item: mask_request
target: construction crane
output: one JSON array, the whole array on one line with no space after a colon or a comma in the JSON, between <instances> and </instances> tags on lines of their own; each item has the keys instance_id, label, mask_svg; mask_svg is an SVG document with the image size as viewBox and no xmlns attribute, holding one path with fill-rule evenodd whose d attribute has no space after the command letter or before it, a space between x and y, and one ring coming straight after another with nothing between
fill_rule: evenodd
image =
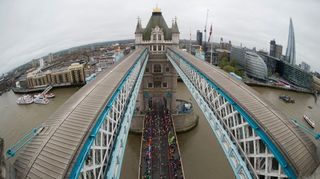
<instances>
[{"instance_id":1,"label":"construction crane","mask_svg":"<svg viewBox=\"0 0 320 179\"><path fill-rule=\"evenodd\" d=\"M310 135L316 139L316 140L320 140L320 133L315 132L315 131L310 129L299 122L297 121L299 120L292 119L291 121L298 127L300 128L306 133Z\"/></svg>"},{"instance_id":2,"label":"construction crane","mask_svg":"<svg viewBox=\"0 0 320 179\"><path fill-rule=\"evenodd\" d=\"M204 40L203 49L206 53L206 42L207 38L206 40L207 28L207 23L208 19L209 9L207 9L206 18L204 30Z\"/></svg>"}]
</instances>

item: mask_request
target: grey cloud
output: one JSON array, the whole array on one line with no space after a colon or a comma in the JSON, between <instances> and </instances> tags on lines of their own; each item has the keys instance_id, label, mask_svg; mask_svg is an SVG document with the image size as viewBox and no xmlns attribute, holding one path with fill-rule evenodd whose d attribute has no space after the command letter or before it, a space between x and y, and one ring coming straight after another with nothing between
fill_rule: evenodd
<instances>
[{"instance_id":1,"label":"grey cloud","mask_svg":"<svg viewBox=\"0 0 320 179\"><path fill-rule=\"evenodd\" d=\"M196 29L203 29L205 21L206 9L209 9L209 15L208 24L213 23L214 35L214 41L219 41L220 37L231 41L237 45L241 43L248 47L255 47L268 50L270 39L276 39L278 43L283 44L285 54L289 22L289 16L293 18L296 38L297 56L297 62L306 61L316 70L320 71L320 65L317 58L318 54L318 45L320 41L319 29L320 15L317 11L320 7L320 2L316 0L284 0L280 1L274 0L232 0L224 1L216 0L178 1L164 0L160 1L140 0L131 1L127 0L120 1L102 0L70 0L66 1L62 0L49 1L39 0L0 0L0 63L0 73L5 72L21 64L46 54L79 45L101 41L133 38L136 19L140 15L144 27L150 17L153 8L157 3L162 10L168 24L171 25L171 20L177 16L182 38L189 39L190 29L194 40Z\"/></svg>"}]
</instances>

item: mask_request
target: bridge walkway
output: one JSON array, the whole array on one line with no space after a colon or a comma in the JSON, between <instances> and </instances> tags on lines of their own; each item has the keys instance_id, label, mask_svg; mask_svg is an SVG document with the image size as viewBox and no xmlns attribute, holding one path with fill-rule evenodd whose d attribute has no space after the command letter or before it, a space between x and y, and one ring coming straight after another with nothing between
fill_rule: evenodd
<instances>
[{"instance_id":1,"label":"bridge walkway","mask_svg":"<svg viewBox=\"0 0 320 179\"><path fill-rule=\"evenodd\" d=\"M155 104L153 110L147 113L145 117L144 124L144 128L142 138L141 153L140 160L139 177L149 179L149 178L156 179L174 179L172 178L182 179L184 178L184 174L178 145L172 120L171 115L169 111L162 108L159 108L159 104Z\"/></svg>"},{"instance_id":2,"label":"bridge walkway","mask_svg":"<svg viewBox=\"0 0 320 179\"><path fill-rule=\"evenodd\" d=\"M23 149L19 154L14 164L18 178L65 178L69 175L73 165L79 154L80 150L89 136L91 129L94 125L99 115L102 111L112 95L116 90L122 80L141 54L145 51L145 48L139 48L132 53L120 62L116 63L97 77L97 79L88 84L83 87L70 98L55 112L50 116L48 120L43 123L43 128Z\"/></svg>"},{"instance_id":3,"label":"bridge walkway","mask_svg":"<svg viewBox=\"0 0 320 179\"><path fill-rule=\"evenodd\" d=\"M311 174L319 164L319 160L316 151L316 147L308 136L295 126L282 112L278 110L270 103L262 97L262 96L242 82L233 78L222 70L196 58L192 55L177 48L173 48L169 47L169 52L183 59L200 73L204 75L209 81L213 82L217 89L225 95L229 101L233 101L231 105L238 106L247 116L246 118L254 121L249 121L259 133L264 133L264 139L271 141L270 146L276 146L276 148L271 148L277 152L273 153L278 156L283 156L282 162L284 163L284 166L293 166L295 173L299 176L305 176Z\"/></svg>"}]
</instances>

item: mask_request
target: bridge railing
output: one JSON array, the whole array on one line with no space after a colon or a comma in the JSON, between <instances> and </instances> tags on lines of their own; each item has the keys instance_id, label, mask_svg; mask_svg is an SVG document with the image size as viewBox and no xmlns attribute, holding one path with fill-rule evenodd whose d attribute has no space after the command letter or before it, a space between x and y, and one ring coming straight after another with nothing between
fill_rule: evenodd
<instances>
[{"instance_id":1,"label":"bridge railing","mask_svg":"<svg viewBox=\"0 0 320 179\"><path fill-rule=\"evenodd\" d=\"M235 101L228 97L226 93L194 66L188 60L174 49L168 48L168 57L171 62L187 86L202 110L216 135L237 177L239 174L239 166L243 167L246 178L250 175L255 178L261 175L268 177L280 177L287 178L288 176L295 178L294 174L287 165L283 165L282 158L279 163L273 160L275 157L269 148L270 146L266 147L266 143L271 144L271 149L274 149L270 141L265 141L267 137L259 138L262 132L253 121L238 105ZM225 145L227 142L232 148L238 162L231 161L230 149ZM245 164L243 165L238 165L239 162Z\"/></svg>"},{"instance_id":2,"label":"bridge railing","mask_svg":"<svg viewBox=\"0 0 320 179\"><path fill-rule=\"evenodd\" d=\"M97 119L91 130L89 135L76 159L70 174L69 178L119 178L121 169L122 160L132 116L136 100L146 64L148 55L148 50L145 48L138 57L133 65L122 79L116 90L115 90Z\"/></svg>"},{"instance_id":3,"label":"bridge railing","mask_svg":"<svg viewBox=\"0 0 320 179\"><path fill-rule=\"evenodd\" d=\"M17 152L21 149L37 135L43 129L43 125L41 123L40 125L34 128L28 133L13 145L8 148L10 149L7 149L6 154L7 159L9 159L15 156Z\"/></svg>"},{"instance_id":4,"label":"bridge railing","mask_svg":"<svg viewBox=\"0 0 320 179\"><path fill-rule=\"evenodd\" d=\"M238 146L233 145L238 144L233 135L228 128L221 119L221 116L214 110L212 110L212 106L208 103L203 103L207 100L201 97L201 92L198 91L192 83L188 76L185 74L189 73L182 70L181 66L186 66L183 61L177 59L177 57L173 53L169 51L168 56L169 59L184 82L187 86L199 105L212 128L231 165L233 170L237 177L241 175L245 178L257 178L257 175L255 171L249 161L245 155L240 153L242 152L244 153L242 149L239 150ZM215 119L213 123L213 119Z\"/></svg>"}]
</instances>

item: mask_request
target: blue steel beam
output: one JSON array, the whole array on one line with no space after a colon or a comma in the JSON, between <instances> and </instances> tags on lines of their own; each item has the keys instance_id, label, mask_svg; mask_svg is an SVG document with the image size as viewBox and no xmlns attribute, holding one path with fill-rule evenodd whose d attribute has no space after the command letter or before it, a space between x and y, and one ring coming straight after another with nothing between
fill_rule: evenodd
<instances>
[{"instance_id":1,"label":"blue steel beam","mask_svg":"<svg viewBox=\"0 0 320 179\"><path fill-rule=\"evenodd\" d=\"M10 147L7 151L6 154L7 159L9 159L15 156L16 153L23 147L28 143L30 142L32 138L33 138L43 129L43 125L41 123L38 127L34 128L15 144L11 146Z\"/></svg>"},{"instance_id":2,"label":"blue steel beam","mask_svg":"<svg viewBox=\"0 0 320 179\"><path fill-rule=\"evenodd\" d=\"M248 123L255 131L258 135L264 142L268 148L273 154L278 161L288 177L293 179L297 178L297 176L294 169L287 163L289 163L281 152L279 148L276 146L265 132L249 114L230 97L229 96L224 90L219 87L202 72L192 64L185 59L179 54L173 50L169 49L167 49L176 55L188 65L210 84L212 88L213 88L229 102L240 114Z\"/></svg>"},{"instance_id":3,"label":"blue steel beam","mask_svg":"<svg viewBox=\"0 0 320 179\"><path fill-rule=\"evenodd\" d=\"M136 60L136 61L128 71L121 81L119 85L115 91L106 104L103 110L100 114L98 118L91 131L89 136L81 149L79 154L72 169L69 177L70 179L74 179L78 178L81 172L82 167L84 163L92 145L98 133L101 126L106 118L107 115L120 92L125 83L128 79L133 70L136 66L140 60L144 60L146 59L142 59L144 54L148 52L146 48L139 56Z\"/></svg>"},{"instance_id":4,"label":"blue steel beam","mask_svg":"<svg viewBox=\"0 0 320 179\"><path fill-rule=\"evenodd\" d=\"M196 101L203 112L220 145L222 148L234 172L237 179L242 179L239 175L240 171L243 170L243 172L246 176L246 178L251 179L253 178L246 164L243 160L236 147L228 136L227 132L223 129L223 127L218 121L218 120L203 97L184 73L175 62L171 57L168 57L174 67L186 85ZM240 165L236 165L234 161L230 158L234 157L238 160L239 164ZM229 148L225 147L224 142L225 142L231 146Z\"/></svg>"},{"instance_id":5,"label":"blue steel beam","mask_svg":"<svg viewBox=\"0 0 320 179\"><path fill-rule=\"evenodd\" d=\"M119 179L120 177L121 168L123 160L123 158L126 146L127 140L128 135L131 124L131 121L135 107L136 101L139 91L143 76L147 62L145 59L141 69L140 70L138 78L136 82L135 81L134 89L130 96L129 101L130 101L126 108L126 111L125 116L120 125L121 127L114 146L110 162L109 161L110 165L107 167L107 171L105 177L106 178L115 179ZM145 58L148 59L148 56Z\"/></svg>"}]
</instances>

